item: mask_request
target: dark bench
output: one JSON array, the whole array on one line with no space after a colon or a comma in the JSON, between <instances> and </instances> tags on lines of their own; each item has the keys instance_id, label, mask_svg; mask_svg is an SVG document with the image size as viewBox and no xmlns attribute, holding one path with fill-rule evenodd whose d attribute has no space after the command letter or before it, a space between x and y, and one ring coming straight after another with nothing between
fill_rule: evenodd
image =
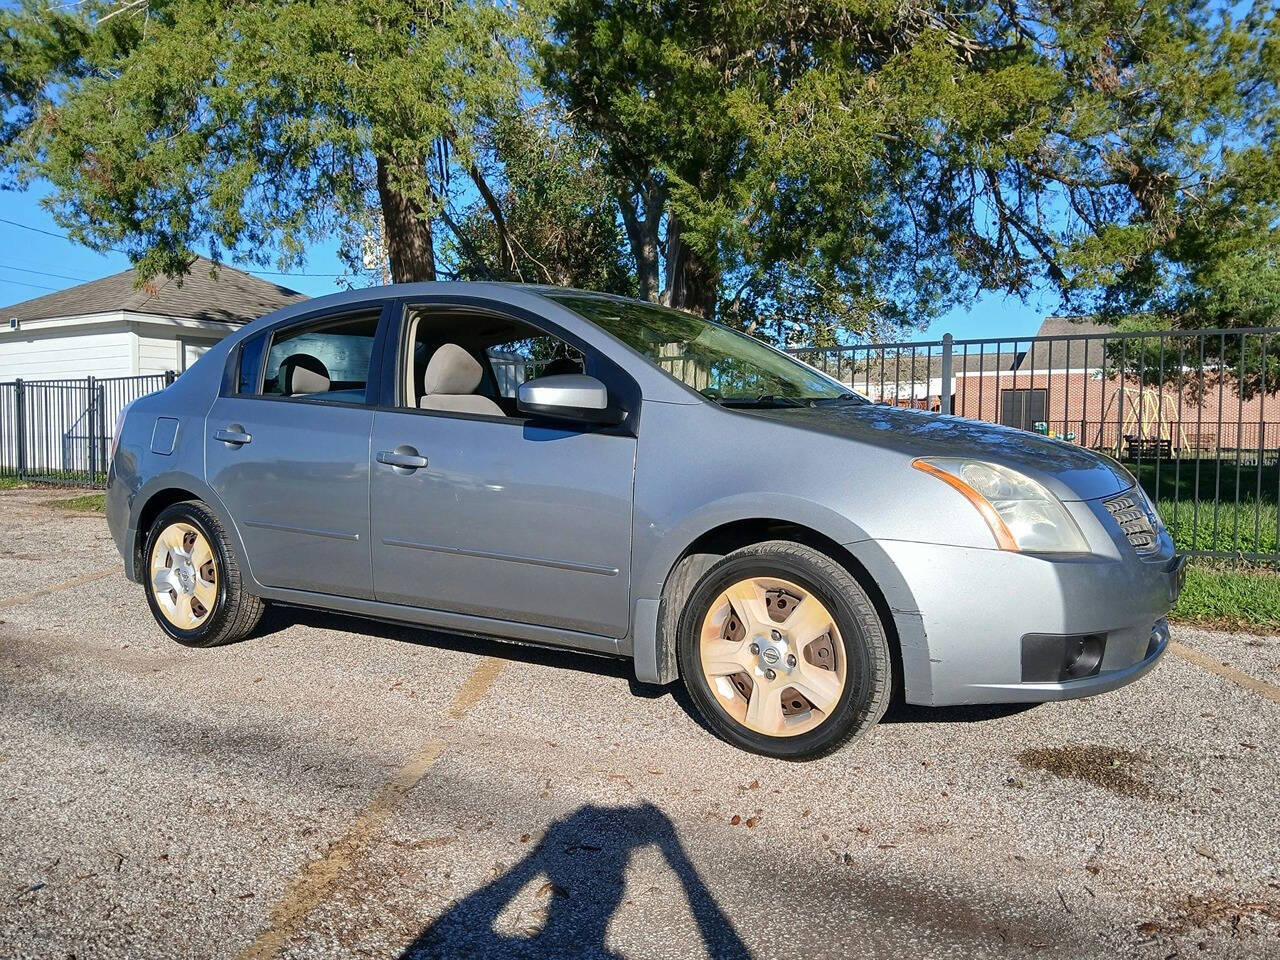
<instances>
[{"instance_id":1,"label":"dark bench","mask_svg":"<svg viewBox=\"0 0 1280 960\"><path fill-rule=\"evenodd\" d=\"M1172 456L1171 440L1167 438L1142 438L1135 435L1125 435L1126 459L1156 458L1168 458Z\"/></svg>"}]
</instances>

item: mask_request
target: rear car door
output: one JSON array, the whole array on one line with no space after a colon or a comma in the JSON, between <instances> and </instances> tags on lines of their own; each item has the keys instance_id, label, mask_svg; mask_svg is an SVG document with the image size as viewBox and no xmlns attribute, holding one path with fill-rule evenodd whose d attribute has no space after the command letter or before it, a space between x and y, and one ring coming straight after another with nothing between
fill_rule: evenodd
<instances>
[{"instance_id":1,"label":"rear car door","mask_svg":"<svg viewBox=\"0 0 1280 960\"><path fill-rule=\"evenodd\" d=\"M240 345L238 368L206 418L206 480L223 501L242 539L253 576L266 586L365 598L373 597L369 536L369 446L379 363L383 305L345 308L265 331Z\"/></svg>"},{"instance_id":2,"label":"rear car door","mask_svg":"<svg viewBox=\"0 0 1280 960\"><path fill-rule=\"evenodd\" d=\"M379 600L508 621L564 628L618 639L628 628L630 538L636 439L629 429L543 422L519 414L514 401L517 386L554 362L563 368L576 364L602 379L604 358L527 317L504 315L499 306L455 311L443 304L407 305L401 313L399 344L388 338L384 374L396 385L392 403L376 411L372 435L371 528L375 593ZM459 345L483 364L483 382L442 409L420 408L430 356L443 347L456 351Z\"/></svg>"}]
</instances>

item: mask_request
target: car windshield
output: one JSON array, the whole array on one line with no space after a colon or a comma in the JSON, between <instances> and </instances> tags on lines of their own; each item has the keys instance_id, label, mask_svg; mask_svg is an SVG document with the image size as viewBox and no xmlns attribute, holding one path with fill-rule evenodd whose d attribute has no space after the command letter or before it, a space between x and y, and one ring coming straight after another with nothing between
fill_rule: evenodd
<instances>
[{"instance_id":1,"label":"car windshield","mask_svg":"<svg viewBox=\"0 0 1280 960\"><path fill-rule=\"evenodd\" d=\"M677 310L636 301L579 293L549 294L550 299L582 315L652 361L671 376L725 406L795 406L825 403L862 402L859 396L832 379L745 334Z\"/></svg>"}]
</instances>

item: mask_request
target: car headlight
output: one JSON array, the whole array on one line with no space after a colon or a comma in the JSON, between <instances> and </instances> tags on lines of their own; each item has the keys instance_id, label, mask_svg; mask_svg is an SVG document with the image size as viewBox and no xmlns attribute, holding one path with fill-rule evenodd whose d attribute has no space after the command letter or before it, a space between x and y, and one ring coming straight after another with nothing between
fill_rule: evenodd
<instances>
[{"instance_id":1,"label":"car headlight","mask_svg":"<svg viewBox=\"0 0 1280 960\"><path fill-rule=\"evenodd\" d=\"M923 458L913 461L913 467L943 480L966 497L985 519L1000 549L1036 553L1086 553L1089 548L1079 528L1059 499L1034 480L1012 469L993 463L955 458Z\"/></svg>"}]
</instances>

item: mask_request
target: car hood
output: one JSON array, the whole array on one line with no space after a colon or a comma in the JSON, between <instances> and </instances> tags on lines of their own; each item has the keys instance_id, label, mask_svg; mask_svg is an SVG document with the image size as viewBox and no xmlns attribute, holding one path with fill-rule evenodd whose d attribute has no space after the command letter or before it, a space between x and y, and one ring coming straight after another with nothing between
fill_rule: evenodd
<instances>
[{"instance_id":1,"label":"car hood","mask_svg":"<svg viewBox=\"0 0 1280 960\"><path fill-rule=\"evenodd\" d=\"M1012 468L1036 480L1064 500L1089 500L1116 494L1133 485L1132 476L1116 461L1078 446L1027 431L963 418L879 404L750 410L751 415L758 415L812 432L843 438L910 457L957 457L983 460Z\"/></svg>"}]
</instances>

